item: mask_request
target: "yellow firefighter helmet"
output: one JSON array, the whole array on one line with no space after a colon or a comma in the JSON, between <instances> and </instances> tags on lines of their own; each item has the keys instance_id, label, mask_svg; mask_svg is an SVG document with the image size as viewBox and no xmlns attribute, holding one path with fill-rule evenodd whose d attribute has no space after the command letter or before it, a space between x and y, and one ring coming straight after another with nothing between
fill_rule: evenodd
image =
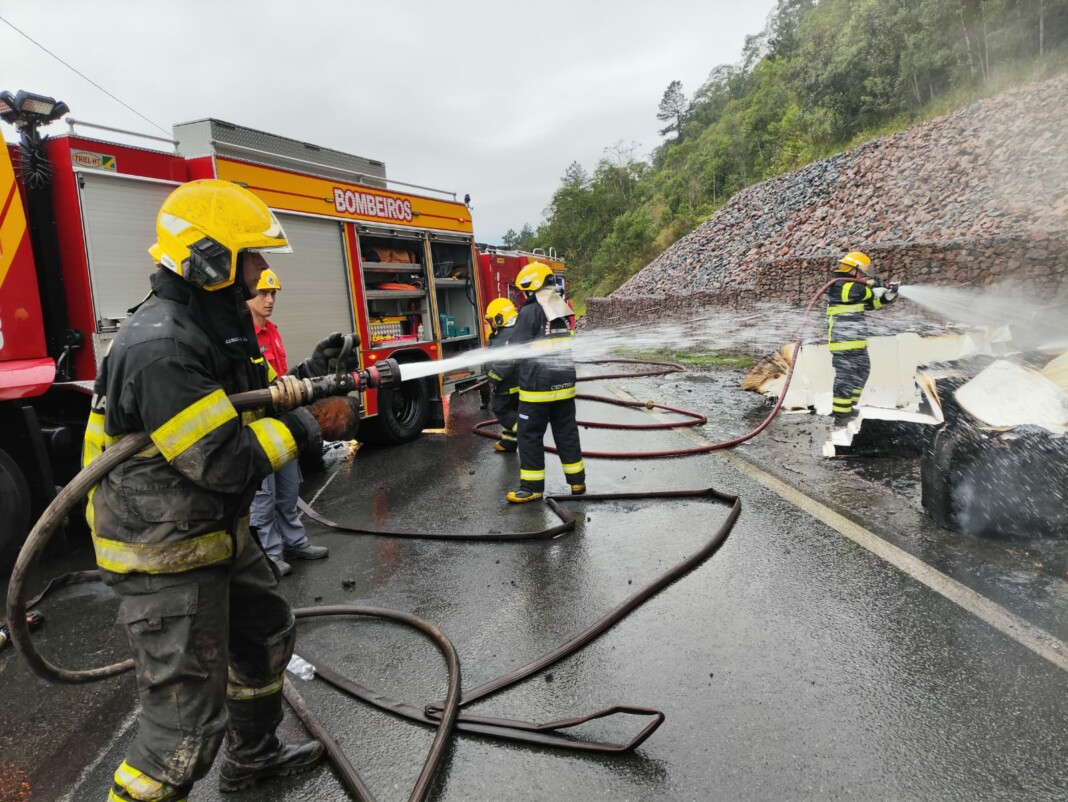
<instances>
[{"instance_id":1,"label":"yellow firefighter helmet","mask_svg":"<svg viewBox=\"0 0 1068 802\"><path fill-rule=\"evenodd\" d=\"M870 276L873 270L871 258L863 252L855 251L849 253L841 259L835 272L848 272L854 269L858 270L866 276Z\"/></svg>"},{"instance_id":2,"label":"yellow firefighter helmet","mask_svg":"<svg viewBox=\"0 0 1068 802\"><path fill-rule=\"evenodd\" d=\"M148 250L154 260L196 286L212 291L231 286L237 276L239 254L243 251L282 253L292 252L279 221L262 200L248 190L230 182L214 179L205 179L186 183L176 188L166 199L159 210L156 228L157 242Z\"/></svg>"},{"instance_id":3,"label":"yellow firefighter helmet","mask_svg":"<svg viewBox=\"0 0 1068 802\"><path fill-rule=\"evenodd\" d=\"M543 263L537 262L532 262L523 267L518 274L515 283L518 288L527 292L534 292L541 288L547 280L552 278L553 274L552 268Z\"/></svg>"},{"instance_id":4,"label":"yellow firefighter helmet","mask_svg":"<svg viewBox=\"0 0 1068 802\"><path fill-rule=\"evenodd\" d=\"M489 303L485 316L485 320L495 329L506 327L512 325L518 316L518 311L513 303L509 299L501 297L494 300Z\"/></svg>"},{"instance_id":5,"label":"yellow firefighter helmet","mask_svg":"<svg viewBox=\"0 0 1068 802\"><path fill-rule=\"evenodd\" d=\"M276 273L269 268L262 271L256 287L257 291L272 290L277 291L281 289L281 283Z\"/></svg>"}]
</instances>

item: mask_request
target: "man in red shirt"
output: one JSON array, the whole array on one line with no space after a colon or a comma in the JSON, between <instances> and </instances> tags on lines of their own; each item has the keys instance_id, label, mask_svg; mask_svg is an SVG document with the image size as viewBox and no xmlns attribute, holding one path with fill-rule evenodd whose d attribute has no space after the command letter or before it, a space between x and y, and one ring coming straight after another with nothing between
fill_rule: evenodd
<instances>
[{"instance_id":1,"label":"man in red shirt","mask_svg":"<svg viewBox=\"0 0 1068 802\"><path fill-rule=\"evenodd\" d=\"M266 478L253 499L250 514L250 526L257 535L265 551L283 577L292 571L287 559L320 559L328 555L327 547L311 545L297 511L301 475L298 461L291 461ZM269 268L261 273L256 296L246 302L251 313L261 353L277 376L287 373L286 353L278 328L268 320L273 312L277 292L282 288L277 275Z\"/></svg>"}]
</instances>

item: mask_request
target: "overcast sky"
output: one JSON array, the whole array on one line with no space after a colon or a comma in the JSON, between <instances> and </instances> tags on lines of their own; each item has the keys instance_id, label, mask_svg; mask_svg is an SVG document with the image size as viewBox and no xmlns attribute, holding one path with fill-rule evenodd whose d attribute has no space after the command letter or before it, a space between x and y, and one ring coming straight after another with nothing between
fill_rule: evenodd
<instances>
[{"instance_id":1,"label":"overcast sky","mask_svg":"<svg viewBox=\"0 0 1068 802\"><path fill-rule=\"evenodd\" d=\"M739 61L745 35L761 31L775 0L453 0L389 0L372 3L361 0L212 0L146 1L0 0L0 16L169 133L173 123L211 117L384 161L390 178L471 195L477 240L495 243L507 229L538 223L569 162L576 161L591 170L608 146L637 143L637 155L647 156L660 142L657 107L667 85L677 78L690 96L717 65ZM33 91L66 101L77 119L159 135L157 130L0 21L0 89ZM13 140L13 128L3 125L4 138ZM61 123L48 132L66 131Z\"/></svg>"}]
</instances>

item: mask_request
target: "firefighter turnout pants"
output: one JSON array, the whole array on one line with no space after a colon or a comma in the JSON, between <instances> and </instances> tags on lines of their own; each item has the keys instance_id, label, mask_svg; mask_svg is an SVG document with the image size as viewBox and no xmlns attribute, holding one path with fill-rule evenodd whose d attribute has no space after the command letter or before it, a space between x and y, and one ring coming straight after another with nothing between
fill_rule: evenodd
<instances>
[{"instance_id":1,"label":"firefighter turnout pants","mask_svg":"<svg viewBox=\"0 0 1068 802\"><path fill-rule=\"evenodd\" d=\"M515 451L517 447L518 418L519 402L518 387L514 393L494 393L491 402L491 409L501 429L500 445L504 450Z\"/></svg>"},{"instance_id":2,"label":"firefighter turnout pants","mask_svg":"<svg viewBox=\"0 0 1068 802\"><path fill-rule=\"evenodd\" d=\"M520 466L520 491L544 493L545 467L544 436L547 429L551 425L554 441L568 485L580 485L586 482L576 415L576 403L574 398L548 402L537 402L520 401L518 409L518 446Z\"/></svg>"},{"instance_id":3,"label":"firefighter turnout pants","mask_svg":"<svg viewBox=\"0 0 1068 802\"><path fill-rule=\"evenodd\" d=\"M116 774L109 800L168 802L185 798L194 782L207 774L225 736L230 737L229 751L272 734L282 719L282 682L295 642L295 620L286 601L277 591L278 580L266 557L241 522L233 561L174 574L104 573L106 581L121 598L120 618L125 626L134 660L141 710L137 734Z\"/></svg>"},{"instance_id":4,"label":"firefighter turnout pants","mask_svg":"<svg viewBox=\"0 0 1068 802\"><path fill-rule=\"evenodd\" d=\"M833 388L832 411L835 417L842 418L852 415L858 403L869 375L871 365L867 347L832 352L832 363L835 374Z\"/></svg>"}]
</instances>

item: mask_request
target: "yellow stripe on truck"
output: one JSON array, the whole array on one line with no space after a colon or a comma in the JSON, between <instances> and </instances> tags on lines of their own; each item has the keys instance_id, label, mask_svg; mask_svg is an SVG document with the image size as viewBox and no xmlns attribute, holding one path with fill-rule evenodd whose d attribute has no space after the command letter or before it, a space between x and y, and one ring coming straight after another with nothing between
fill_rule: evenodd
<instances>
[{"instance_id":1,"label":"yellow stripe on truck","mask_svg":"<svg viewBox=\"0 0 1068 802\"><path fill-rule=\"evenodd\" d=\"M0 142L0 182L0 212L4 212L0 220L0 287L2 287L21 244L27 233L27 223L20 196L15 181L15 175L6 144Z\"/></svg>"}]
</instances>

